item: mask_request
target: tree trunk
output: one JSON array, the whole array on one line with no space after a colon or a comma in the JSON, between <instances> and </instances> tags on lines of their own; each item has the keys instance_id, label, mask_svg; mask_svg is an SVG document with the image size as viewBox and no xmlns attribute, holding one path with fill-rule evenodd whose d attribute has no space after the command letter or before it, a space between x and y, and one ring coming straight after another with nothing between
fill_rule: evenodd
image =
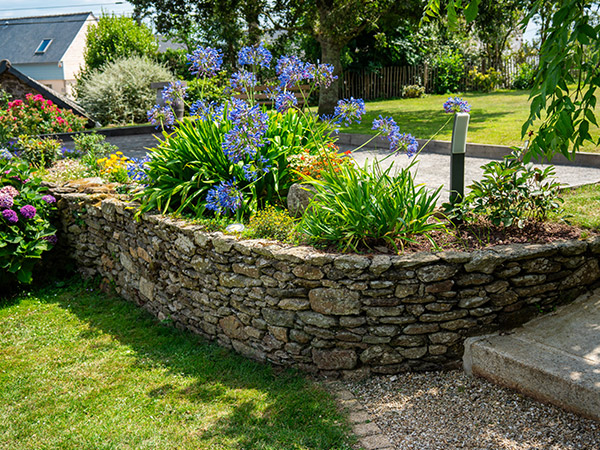
<instances>
[{"instance_id":1,"label":"tree trunk","mask_svg":"<svg viewBox=\"0 0 600 450\"><path fill-rule=\"evenodd\" d=\"M333 114L334 109L339 99L339 89L342 75L341 64L341 53L342 47L326 39L320 39L321 51L321 63L330 64L334 66L334 70L333 75L339 77L327 88L321 87L319 91L319 104L318 113L320 116Z\"/></svg>"}]
</instances>

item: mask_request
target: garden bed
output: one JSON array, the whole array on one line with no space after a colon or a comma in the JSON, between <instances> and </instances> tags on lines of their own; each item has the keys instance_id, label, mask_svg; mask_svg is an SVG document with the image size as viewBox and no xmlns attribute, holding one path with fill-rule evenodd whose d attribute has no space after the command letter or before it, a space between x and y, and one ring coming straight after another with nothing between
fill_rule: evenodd
<instances>
[{"instance_id":1,"label":"garden bed","mask_svg":"<svg viewBox=\"0 0 600 450\"><path fill-rule=\"evenodd\" d=\"M460 362L465 337L517 326L536 314L571 300L594 285L599 278L600 237L557 241L544 244L512 244L471 251L420 252L402 255L369 255L326 253L307 247L293 247L266 240L243 240L220 233L208 233L192 223L163 216L144 214L136 222L134 205L103 194L82 194L74 188L52 188L59 200L60 224L59 241L84 276L101 276L105 286L144 307L159 319L172 321L177 327L187 329L254 359L322 374L361 377L374 373L393 373L454 367Z\"/></svg>"}]
</instances>

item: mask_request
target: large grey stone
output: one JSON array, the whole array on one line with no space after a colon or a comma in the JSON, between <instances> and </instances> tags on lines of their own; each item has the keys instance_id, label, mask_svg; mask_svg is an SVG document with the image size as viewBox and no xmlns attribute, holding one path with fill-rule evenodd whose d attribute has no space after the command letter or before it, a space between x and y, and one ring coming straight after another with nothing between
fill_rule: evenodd
<instances>
[{"instance_id":1,"label":"large grey stone","mask_svg":"<svg viewBox=\"0 0 600 450\"><path fill-rule=\"evenodd\" d=\"M328 370L351 369L356 366L358 358L356 352L353 350L337 349L328 350L322 349L312 349L312 355L313 361L318 368L322 370Z\"/></svg>"},{"instance_id":2,"label":"large grey stone","mask_svg":"<svg viewBox=\"0 0 600 450\"><path fill-rule=\"evenodd\" d=\"M295 183L290 186L287 197L287 204L288 210L293 216L298 217L302 215L310 203L316 191L312 185Z\"/></svg>"},{"instance_id":3,"label":"large grey stone","mask_svg":"<svg viewBox=\"0 0 600 450\"><path fill-rule=\"evenodd\" d=\"M332 288L316 288L309 291L309 297L311 308L315 311L323 314L342 315L350 315L359 314L361 307L360 296L357 292L342 288L338 289Z\"/></svg>"}]
</instances>

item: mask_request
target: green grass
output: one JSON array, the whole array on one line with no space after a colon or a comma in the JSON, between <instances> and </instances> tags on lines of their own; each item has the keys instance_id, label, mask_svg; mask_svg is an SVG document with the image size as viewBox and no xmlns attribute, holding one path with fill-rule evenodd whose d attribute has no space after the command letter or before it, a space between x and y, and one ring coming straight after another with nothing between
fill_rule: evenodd
<instances>
[{"instance_id":1,"label":"green grass","mask_svg":"<svg viewBox=\"0 0 600 450\"><path fill-rule=\"evenodd\" d=\"M249 361L215 345L156 322L143 310L124 301L87 288L78 282L22 296L9 304L0 305L0 450L37 449L262 449L350 449L347 424L337 411L329 395L301 376L291 372L276 374L272 368Z\"/></svg>"},{"instance_id":2,"label":"green grass","mask_svg":"<svg viewBox=\"0 0 600 450\"><path fill-rule=\"evenodd\" d=\"M577 226L596 230L600 230L600 184L594 184L581 187L576 189L563 191L562 196L564 200L563 207L569 223ZM552 219L556 220L558 217L553 216Z\"/></svg>"},{"instance_id":3,"label":"green grass","mask_svg":"<svg viewBox=\"0 0 600 450\"><path fill-rule=\"evenodd\" d=\"M521 127L529 115L528 91L500 90L492 93L466 93L458 95L468 101L472 107L468 135L468 141L474 143L505 145L521 145ZM340 130L344 132L359 133L374 133L371 129L373 120L380 115L387 116L391 115L398 124L402 132L410 133L418 138L427 139L437 132L442 125L448 120L448 115L443 113L442 105L447 99L448 95L430 95L419 99L403 99L367 102L366 107L367 111L361 123ZM451 140L452 124L451 122L436 138L442 140ZM581 151L592 152L600 152L600 148L587 142ZM592 125L590 132L596 140L600 135L600 130Z\"/></svg>"}]
</instances>

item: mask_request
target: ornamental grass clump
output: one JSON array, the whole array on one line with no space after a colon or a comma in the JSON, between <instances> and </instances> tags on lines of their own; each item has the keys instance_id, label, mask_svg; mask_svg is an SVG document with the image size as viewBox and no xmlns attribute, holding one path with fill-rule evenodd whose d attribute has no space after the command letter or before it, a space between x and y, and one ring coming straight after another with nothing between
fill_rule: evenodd
<instances>
[{"instance_id":1,"label":"ornamental grass clump","mask_svg":"<svg viewBox=\"0 0 600 450\"><path fill-rule=\"evenodd\" d=\"M48 195L45 188L41 187L41 181L30 169L28 163L17 157L11 158L0 158L0 294L10 287L14 289L15 283L30 283L32 279L33 268L40 259L43 252L47 251L57 243L56 230L51 224L49 219L55 208L56 200L52 195Z\"/></svg>"}]
</instances>

